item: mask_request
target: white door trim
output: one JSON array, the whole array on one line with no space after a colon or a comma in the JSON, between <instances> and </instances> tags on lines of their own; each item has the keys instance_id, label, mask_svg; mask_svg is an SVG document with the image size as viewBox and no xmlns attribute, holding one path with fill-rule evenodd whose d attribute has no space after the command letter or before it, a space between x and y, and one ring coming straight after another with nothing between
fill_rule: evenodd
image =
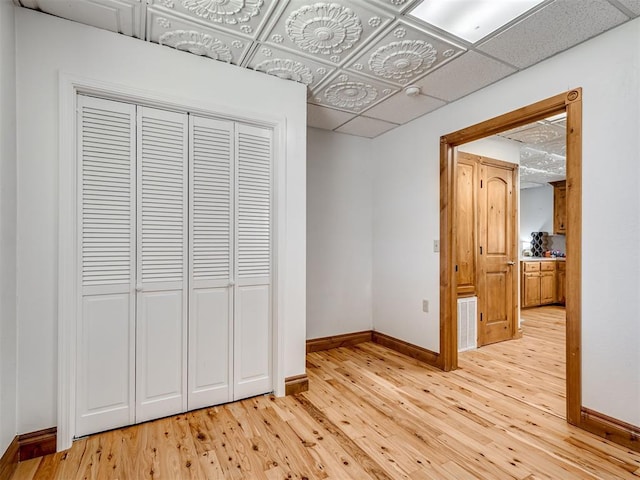
<instances>
[{"instance_id":1,"label":"white door trim","mask_svg":"<svg viewBox=\"0 0 640 480\"><path fill-rule=\"evenodd\" d=\"M273 320L272 329L273 389L276 396L283 396L285 392L284 359L284 305L286 250L286 177L287 163L286 140L286 117L275 115L267 115L240 109L203 102L199 99L174 97L160 93L61 72L59 76L59 166L58 193L59 197L58 240L58 367L57 451L71 448L75 429L76 389L76 338L78 314L78 230L77 219L78 197L76 113L78 94L94 95L104 98L178 111L186 111L199 115L273 128L274 150L274 175L273 262L272 282Z\"/></svg>"}]
</instances>

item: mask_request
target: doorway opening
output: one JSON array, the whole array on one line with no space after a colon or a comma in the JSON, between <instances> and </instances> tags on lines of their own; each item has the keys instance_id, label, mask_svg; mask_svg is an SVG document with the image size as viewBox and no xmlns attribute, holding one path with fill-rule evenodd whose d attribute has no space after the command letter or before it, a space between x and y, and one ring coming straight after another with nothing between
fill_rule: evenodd
<instances>
[{"instance_id":1,"label":"doorway opening","mask_svg":"<svg viewBox=\"0 0 640 480\"><path fill-rule=\"evenodd\" d=\"M440 164L440 336L440 366L446 371L458 368L457 327L457 258L455 245L456 235L455 213L457 205L455 182L458 164L457 151L458 146L557 115L566 114L566 208L569 213L566 225L566 249L571 252L566 261L566 418L569 423L579 426L581 409L581 370L580 347L581 307L581 193L582 149L582 90L577 88L441 137Z\"/></svg>"}]
</instances>

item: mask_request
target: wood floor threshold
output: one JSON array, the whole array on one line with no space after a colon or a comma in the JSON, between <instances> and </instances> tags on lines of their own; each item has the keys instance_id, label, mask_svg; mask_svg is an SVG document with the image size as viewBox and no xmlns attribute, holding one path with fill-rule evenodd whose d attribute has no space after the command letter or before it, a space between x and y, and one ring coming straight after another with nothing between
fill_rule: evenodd
<instances>
[{"instance_id":1,"label":"wood floor threshold","mask_svg":"<svg viewBox=\"0 0 640 480\"><path fill-rule=\"evenodd\" d=\"M10 479L14 472L17 467L19 460L19 449L18 436L16 436L9 445L7 449L3 455L0 459L0 480L6 480Z\"/></svg>"},{"instance_id":2,"label":"wood floor threshold","mask_svg":"<svg viewBox=\"0 0 640 480\"><path fill-rule=\"evenodd\" d=\"M580 427L592 433L618 444L640 453L640 427L630 424L582 406L581 413Z\"/></svg>"},{"instance_id":3,"label":"wood floor threshold","mask_svg":"<svg viewBox=\"0 0 640 480\"><path fill-rule=\"evenodd\" d=\"M285 395L295 395L309 390L309 382L307 374L295 375L297 376L287 377L285 380Z\"/></svg>"}]
</instances>

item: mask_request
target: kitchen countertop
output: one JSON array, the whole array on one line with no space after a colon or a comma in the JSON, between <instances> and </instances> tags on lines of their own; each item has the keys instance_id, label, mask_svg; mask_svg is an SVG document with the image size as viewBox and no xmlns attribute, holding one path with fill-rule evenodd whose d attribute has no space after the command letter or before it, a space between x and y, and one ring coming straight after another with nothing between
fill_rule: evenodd
<instances>
[{"instance_id":1,"label":"kitchen countertop","mask_svg":"<svg viewBox=\"0 0 640 480\"><path fill-rule=\"evenodd\" d=\"M567 257L521 257L520 260L523 261L565 261Z\"/></svg>"}]
</instances>

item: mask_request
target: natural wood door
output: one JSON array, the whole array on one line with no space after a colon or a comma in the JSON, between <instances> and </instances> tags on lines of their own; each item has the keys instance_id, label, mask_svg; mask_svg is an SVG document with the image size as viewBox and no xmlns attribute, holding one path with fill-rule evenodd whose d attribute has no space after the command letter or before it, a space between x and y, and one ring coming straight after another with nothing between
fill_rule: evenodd
<instances>
[{"instance_id":1,"label":"natural wood door","mask_svg":"<svg viewBox=\"0 0 640 480\"><path fill-rule=\"evenodd\" d=\"M477 157L460 151L458 158L456 180L457 198L456 221L456 242L457 276L457 292L459 296L465 296L476 295L476 257L477 249L476 245L477 225L476 218L477 214L478 166Z\"/></svg>"},{"instance_id":2,"label":"natural wood door","mask_svg":"<svg viewBox=\"0 0 640 480\"><path fill-rule=\"evenodd\" d=\"M484 160L480 170L481 181L478 206L479 212L478 298L479 310L478 346L512 339L515 331L514 295L517 291L515 269L515 247L516 207L514 186L515 180L516 165L496 161L489 163Z\"/></svg>"}]
</instances>

